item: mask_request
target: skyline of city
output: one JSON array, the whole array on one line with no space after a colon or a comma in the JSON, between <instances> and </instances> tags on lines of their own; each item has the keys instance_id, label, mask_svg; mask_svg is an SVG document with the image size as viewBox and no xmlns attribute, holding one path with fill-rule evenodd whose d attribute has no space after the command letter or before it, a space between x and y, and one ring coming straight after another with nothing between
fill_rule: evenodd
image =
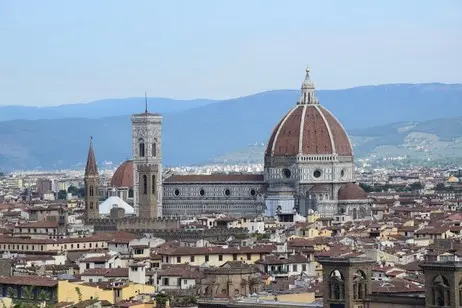
<instances>
[{"instance_id":1,"label":"skyline of city","mask_svg":"<svg viewBox=\"0 0 462 308\"><path fill-rule=\"evenodd\" d=\"M0 1L0 34L5 44L0 62L0 303L4 308L153 308L181 307L190 308L303 308L462 307L462 60L462 1L450 0L439 3L425 0L393 1L281 1L271 0L127 1L111 0L70 2L54 0L36 1ZM179 98L238 98L230 100L190 100L154 99L159 96ZM350 88L341 90L317 91L328 88ZM98 100L91 104L67 104Z\"/></svg>"}]
</instances>

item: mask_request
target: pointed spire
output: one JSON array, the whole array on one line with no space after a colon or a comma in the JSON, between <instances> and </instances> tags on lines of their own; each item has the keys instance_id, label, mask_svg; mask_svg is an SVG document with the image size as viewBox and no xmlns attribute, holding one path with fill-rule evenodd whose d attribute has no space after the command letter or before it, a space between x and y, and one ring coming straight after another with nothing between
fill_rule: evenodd
<instances>
[{"instance_id":1,"label":"pointed spire","mask_svg":"<svg viewBox=\"0 0 462 308\"><path fill-rule=\"evenodd\" d=\"M145 113L148 113L148 102L147 97L147 93L145 90Z\"/></svg>"},{"instance_id":2,"label":"pointed spire","mask_svg":"<svg viewBox=\"0 0 462 308\"><path fill-rule=\"evenodd\" d=\"M97 175L98 173L95 156L92 144L92 141L93 137L90 137L90 144L88 153L87 162L85 170L85 175Z\"/></svg>"},{"instance_id":3,"label":"pointed spire","mask_svg":"<svg viewBox=\"0 0 462 308\"><path fill-rule=\"evenodd\" d=\"M310 77L310 70L307 66L306 71L306 75L301 87L301 93L300 104L317 104L319 103L318 99L314 96L315 87Z\"/></svg>"}]
</instances>

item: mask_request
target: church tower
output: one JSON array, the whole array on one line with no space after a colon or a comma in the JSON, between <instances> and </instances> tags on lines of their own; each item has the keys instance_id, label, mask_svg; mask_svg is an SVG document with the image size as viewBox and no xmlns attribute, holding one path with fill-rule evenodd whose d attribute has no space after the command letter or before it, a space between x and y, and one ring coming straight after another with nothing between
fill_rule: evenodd
<instances>
[{"instance_id":1,"label":"church tower","mask_svg":"<svg viewBox=\"0 0 462 308\"><path fill-rule=\"evenodd\" d=\"M95 156L92 144L92 137L90 143L88 154L87 162L85 170L84 180L85 188L85 217L87 220L90 219L99 218L99 190L100 180L97 168Z\"/></svg>"},{"instance_id":2,"label":"church tower","mask_svg":"<svg viewBox=\"0 0 462 308\"><path fill-rule=\"evenodd\" d=\"M146 108L144 113L132 115L132 143L134 171L134 202L135 212L139 217L150 218L162 217L162 152L161 139L162 117L160 114L155 114L148 112L147 103L147 96L145 99Z\"/></svg>"}]
</instances>

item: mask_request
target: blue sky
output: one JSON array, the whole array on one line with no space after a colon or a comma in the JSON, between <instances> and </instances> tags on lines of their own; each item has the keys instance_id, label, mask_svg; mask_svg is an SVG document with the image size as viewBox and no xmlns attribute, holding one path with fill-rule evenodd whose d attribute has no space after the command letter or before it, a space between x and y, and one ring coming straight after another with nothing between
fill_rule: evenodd
<instances>
[{"instance_id":1,"label":"blue sky","mask_svg":"<svg viewBox=\"0 0 462 308\"><path fill-rule=\"evenodd\" d=\"M344 88L361 85L406 82L462 82L462 1L390 0L385 1L355 0L345 1L215 0L116 1L110 0L51 1L1 0L0 5L0 105L33 105L42 106L86 102L99 99L140 96L147 90L149 95L179 98L230 98L273 89L299 88L303 78L305 66L310 65L316 86L322 89Z\"/></svg>"}]
</instances>

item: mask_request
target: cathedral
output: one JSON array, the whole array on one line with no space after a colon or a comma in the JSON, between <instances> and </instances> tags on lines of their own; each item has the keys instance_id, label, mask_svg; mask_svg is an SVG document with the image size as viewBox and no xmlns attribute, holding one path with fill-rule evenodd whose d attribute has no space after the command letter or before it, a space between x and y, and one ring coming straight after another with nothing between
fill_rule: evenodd
<instances>
[{"instance_id":1,"label":"cathedral","mask_svg":"<svg viewBox=\"0 0 462 308\"><path fill-rule=\"evenodd\" d=\"M132 207L135 215L146 218L159 218L163 216L177 216L213 213L223 213L233 216L245 216L306 215L311 212L318 212L321 216L348 215L355 219L365 218L370 212L370 202L361 187L354 183L354 159L352 143L344 128L331 112L322 106L315 95L315 87L310 77L309 68L301 87L300 99L281 119L275 126L270 136L264 156L264 174L237 174L183 175L175 174L162 168L162 115L148 112L147 103L144 113L132 115L132 159L125 162L114 173L109 194L121 198L127 207ZM90 145L85 176L86 196L85 201L87 218L98 218L100 214L98 200L98 173L92 145Z\"/></svg>"}]
</instances>

